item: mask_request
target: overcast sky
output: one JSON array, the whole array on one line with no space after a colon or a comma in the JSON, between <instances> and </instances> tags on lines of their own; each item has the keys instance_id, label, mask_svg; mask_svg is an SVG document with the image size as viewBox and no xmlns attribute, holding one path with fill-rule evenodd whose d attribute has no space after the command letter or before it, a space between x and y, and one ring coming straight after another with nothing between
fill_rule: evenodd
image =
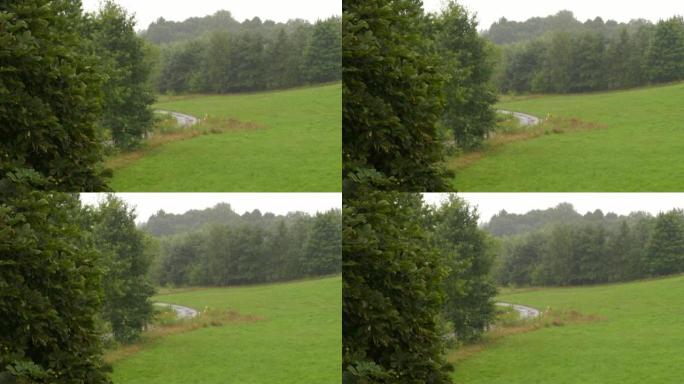
<instances>
[{"instance_id":1,"label":"overcast sky","mask_svg":"<svg viewBox=\"0 0 684 384\"><path fill-rule=\"evenodd\" d=\"M587 19L593 19L598 16L606 20L611 19L621 22L627 22L632 19L642 18L656 22L660 19L666 19L675 15L684 15L684 1L679 0L621 1L573 0L518 0L514 1L508 0L461 0L457 2L472 12L477 13L479 22L479 29L488 29L492 23L505 16L508 20L523 21L533 17L544 17L565 9L572 11L579 20L583 22ZM424 0L424 9L433 12L440 10L444 0Z\"/></svg>"},{"instance_id":2,"label":"overcast sky","mask_svg":"<svg viewBox=\"0 0 684 384\"><path fill-rule=\"evenodd\" d=\"M257 16L263 20L269 19L278 22L285 22L290 19L303 19L314 22L318 19L322 19L341 14L341 0L291 0L287 1L273 0L194 0L190 1L172 0L115 0L115 2L122 6L130 12L135 13L137 22L136 30L147 29L150 23L161 17L171 21L182 21L191 17L200 17L213 14L220 10L227 10L231 12L234 18L241 22ZM99 7L101 0L82 0L84 10L88 12L96 11Z\"/></svg>"},{"instance_id":3,"label":"overcast sky","mask_svg":"<svg viewBox=\"0 0 684 384\"><path fill-rule=\"evenodd\" d=\"M161 209L168 213L180 214L193 209L203 209L211 207L223 202L231 204L233 210L240 214L257 209L263 213L270 212L277 214L284 214L295 211L301 211L313 214L335 208L341 208L341 193L335 193L116 193L117 196L136 208L137 217L136 222L140 223L146 221L152 215ZM107 194L89 193L80 193L80 199L84 204L95 205Z\"/></svg>"},{"instance_id":4,"label":"overcast sky","mask_svg":"<svg viewBox=\"0 0 684 384\"><path fill-rule=\"evenodd\" d=\"M580 214L600 209L605 213L612 212L623 215L636 211L643 211L655 214L675 208L684 208L684 193L459 193L458 195L474 206L477 206L481 222L487 222L494 215L503 209L510 213L525 213L535 209L543 209L554 207L560 203L565 202L571 203ZM437 204L444 199L444 195L436 193L424 194L425 201L431 204Z\"/></svg>"}]
</instances>

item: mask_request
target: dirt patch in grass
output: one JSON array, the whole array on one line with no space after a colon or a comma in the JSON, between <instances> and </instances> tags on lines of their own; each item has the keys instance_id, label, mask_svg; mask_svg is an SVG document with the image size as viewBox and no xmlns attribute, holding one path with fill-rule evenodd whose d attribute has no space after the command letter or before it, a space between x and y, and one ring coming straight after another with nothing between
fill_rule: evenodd
<instances>
[{"instance_id":1,"label":"dirt patch in grass","mask_svg":"<svg viewBox=\"0 0 684 384\"><path fill-rule=\"evenodd\" d=\"M152 323L142 335L139 341L132 344L120 345L112 348L106 352L104 358L106 363L111 364L135 354L144 348L152 345L160 339L167 336L184 333L207 327L217 327L229 325L253 323L265 320L263 317L252 315L245 315L233 310L222 311L210 309L206 309L200 312L197 317L190 319L177 319L174 310L166 308L158 311Z\"/></svg>"},{"instance_id":2,"label":"dirt patch in grass","mask_svg":"<svg viewBox=\"0 0 684 384\"><path fill-rule=\"evenodd\" d=\"M122 152L115 155L107 160L106 167L115 170L126 166L138 160L147 153L169 143L191 139L199 136L213 134L220 134L232 132L254 130L264 128L260 125L252 122L244 122L230 118L207 117L199 121L199 123L189 127L179 127L173 118L169 118L163 119L157 122L150 136L142 144L138 149L132 151Z\"/></svg>"},{"instance_id":3,"label":"dirt patch in grass","mask_svg":"<svg viewBox=\"0 0 684 384\"><path fill-rule=\"evenodd\" d=\"M497 320L490 330L486 332L480 341L472 344L460 345L449 353L447 358L450 363L456 363L480 352L492 345L498 342L503 338L514 335L531 332L545 328L567 326L565 325L585 324L605 320L603 317L591 314L586 315L574 310L554 310L549 308L543 312L539 317L532 319L525 319L513 318L511 310L505 309L499 311Z\"/></svg>"},{"instance_id":4,"label":"dirt patch in grass","mask_svg":"<svg viewBox=\"0 0 684 384\"><path fill-rule=\"evenodd\" d=\"M466 167L490 153L508 144L521 141L531 140L543 136L598 130L608 128L606 124L587 122L574 118L549 117L536 126L528 127L524 127L517 124L512 124L510 120L500 121L502 129L495 131L491 137L487 139L480 149L475 150L463 153L453 158L448 161L448 168L454 170Z\"/></svg>"}]
</instances>

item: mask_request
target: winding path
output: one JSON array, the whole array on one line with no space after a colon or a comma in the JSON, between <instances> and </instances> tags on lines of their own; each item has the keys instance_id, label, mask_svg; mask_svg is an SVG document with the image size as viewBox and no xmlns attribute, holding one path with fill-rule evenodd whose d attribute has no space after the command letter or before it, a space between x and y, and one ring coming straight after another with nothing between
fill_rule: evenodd
<instances>
[{"instance_id":1,"label":"winding path","mask_svg":"<svg viewBox=\"0 0 684 384\"><path fill-rule=\"evenodd\" d=\"M160 302L156 302L154 305L170 307L176 312L178 318L184 319L193 318L197 316L199 312L193 308L172 304Z\"/></svg>"},{"instance_id":2,"label":"winding path","mask_svg":"<svg viewBox=\"0 0 684 384\"><path fill-rule=\"evenodd\" d=\"M540 316L541 312L537 309L530 307L522 305L502 302L498 302L494 305L505 307L511 307L518 312L522 319L531 319Z\"/></svg>"},{"instance_id":3,"label":"winding path","mask_svg":"<svg viewBox=\"0 0 684 384\"><path fill-rule=\"evenodd\" d=\"M170 115L176 119L179 126L188 127L196 124L200 121L198 118L191 115L181 113L172 111L164 110L156 110L156 112Z\"/></svg>"},{"instance_id":4,"label":"winding path","mask_svg":"<svg viewBox=\"0 0 684 384\"><path fill-rule=\"evenodd\" d=\"M519 112L515 112L506 110L497 110L498 113L513 115L519 122L523 126L533 126L538 124L542 121L538 117L531 115Z\"/></svg>"}]
</instances>

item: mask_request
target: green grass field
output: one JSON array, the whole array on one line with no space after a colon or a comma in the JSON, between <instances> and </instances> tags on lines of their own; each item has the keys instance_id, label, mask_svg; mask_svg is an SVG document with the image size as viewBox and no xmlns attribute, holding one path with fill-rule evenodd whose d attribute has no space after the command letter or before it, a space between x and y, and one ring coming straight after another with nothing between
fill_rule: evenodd
<instances>
[{"instance_id":1,"label":"green grass field","mask_svg":"<svg viewBox=\"0 0 684 384\"><path fill-rule=\"evenodd\" d=\"M206 307L236 310L242 314L261 317L260 321L203 328L185 333L163 337L140 351L114 364L113 380L115 384L177 384L231 383L252 384L291 383L332 384L341 382L341 276L281 284L244 287L204 289L156 296L155 300L189 306L200 310Z\"/></svg>"},{"instance_id":2,"label":"green grass field","mask_svg":"<svg viewBox=\"0 0 684 384\"><path fill-rule=\"evenodd\" d=\"M486 153L484 157L456 171L455 186L459 191L679 191L684 188L684 152L684 84L673 85L625 91L579 95L530 97L500 103L497 108L529 113L544 118L550 113L554 116L579 119L585 122L604 124L606 128L589 131L547 135L534 139L508 144Z\"/></svg>"},{"instance_id":3,"label":"green grass field","mask_svg":"<svg viewBox=\"0 0 684 384\"><path fill-rule=\"evenodd\" d=\"M680 383L684 374L682 355L684 348L684 276L670 278L622 284L589 287L542 289L503 295L498 300L528 305L541 309L575 310L587 315L598 315L602 319L591 322L544 328L527 333L510 336L498 340L484 350L456 363L455 383L517 384L542 383L599 383L603 384L648 383Z\"/></svg>"},{"instance_id":4,"label":"green grass field","mask_svg":"<svg viewBox=\"0 0 684 384\"><path fill-rule=\"evenodd\" d=\"M191 114L201 119L205 116L227 118L257 124L259 128L207 135L170 143L146 152L143 157L121 168L115 169L111 187L117 191L248 191L252 192L269 191L341 191L341 84L335 84L284 91L222 96L194 96L174 98L163 98L153 107Z\"/></svg>"}]
</instances>

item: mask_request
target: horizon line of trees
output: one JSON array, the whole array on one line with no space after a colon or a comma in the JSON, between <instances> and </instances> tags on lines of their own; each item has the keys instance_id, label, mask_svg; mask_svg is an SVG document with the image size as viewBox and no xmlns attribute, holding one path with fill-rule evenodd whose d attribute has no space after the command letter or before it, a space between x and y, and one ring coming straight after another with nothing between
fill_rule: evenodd
<instances>
[{"instance_id":1,"label":"horizon line of trees","mask_svg":"<svg viewBox=\"0 0 684 384\"><path fill-rule=\"evenodd\" d=\"M620 27L615 34L615 26L607 26L600 21L592 28L588 29L551 32L539 38L501 47L500 60L495 80L500 91L506 93L575 93L628 88L652 84L659 84L684 80L684 18L677 16L660 21L656 24L644 23Z\"/></svg>"},{"instance_id":2,"label":"horizon line of trees","mask_svg":"<svg viewBox=\"0 0 684 384\"><path fill-rule=\"evenodd\" d=\"M495 225L485 226L485 230L493 229L497 231L520 224L525 230L499 234L501 243L497 258L496 279L499 284L521 286L565 286L629 281L638 279L684 273L684 211L676 209L653 216L642 212L636 212L626 216L618 216L612 213L604 214L599 210L582 215L576 213L568 203L556 208L543 211L534 211L524 215L509 215L504 212L493 219ZM532 227L524 223L541 217L548 219Z\"/></svg>"},{"instance_id":3,"label":"horizon line of trees","mask_svg":"<svg viewBox=\"0 0 684 384\"><path fill-rule=\"evenodd\" d=\"M492 23L490 27L482 32L483 37L498 45L506 45L535 40L543 36L556 32L580 33L585 32L598 32L609 38L617 37L625 27L631 33L636 32L642 26L654 25L651 21L644 19L633 19L626 23L613 20L604 20L599 17L582 22L577 19L572 11L562 9L555 14L544 17L533 17L523 21L508 20L504 17Z\"/></svg>"},{"instance_id":4,"label":"horizon line of trees","mask_svg":"<svg viewBox=\"0 0 684 384\"><path fill-rule=\"evenodd\" d=\"M292 25L276 26L258 23L250 28L233 31L219 29L188 41L181 41L157 47L153 55L156 61L153 85L161 93L213 93L246 92L281 89L340 80L342 75L341 40L341 18L332 17L315 23L299 22Z\"/></svg>"},{"instance_id":5,"label":"horizon line of trees","mask_svg":"<svg viewBox=\"0 0 684 384\"><path fill-rule=\"evenodd\" d=\"M338 208L311 216L303 213L285 216L276 216L270 213L262 215L258 210L240 216L230 210L230 205L224 204L208 210L196 211L203 224L192 231L187 223L198 220L197 214L171 216L171 221L189 220L180 225L181 230L160 238L159 254L151 273L152 278L160 285L187 286L214 286L252 284L292 280L301 278L341 273L341 213ZM169 225L169 220L159 223L151 220L152 225L143 226L144 230L160 233L158 229ZM232 217L215 221L217 214L232 213Z\"/></svg>"}]
</instances>

